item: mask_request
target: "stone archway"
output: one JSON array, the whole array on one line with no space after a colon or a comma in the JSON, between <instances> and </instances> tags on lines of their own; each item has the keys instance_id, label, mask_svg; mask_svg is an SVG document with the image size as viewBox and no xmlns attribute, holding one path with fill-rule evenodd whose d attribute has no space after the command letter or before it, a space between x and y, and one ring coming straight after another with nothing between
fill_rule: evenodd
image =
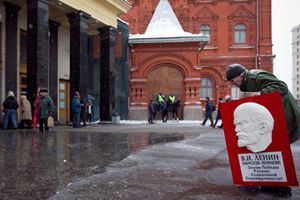
<instances>
[{"instance_id":1,"label":"stone archway","mask_svg":"<svg viewBox=\"0 0 300 200\"><path fill-rule=\"evenodd\" d=\"M148 98L150 99L152 97L156 98L157 96L160 92L167 96L171 94L175 95L177 100L181 100L181 106L179 110L179 119L183 119L183 114L184 92L184 77L181 71L173 67L165 65L163 65L151 71L148 76L147 83L148 90L149 94ZM169 113L169 119L172 119L172 117ZM157 119L160 119L160 116L158 116Z\"/></svg>"}]
</instances>

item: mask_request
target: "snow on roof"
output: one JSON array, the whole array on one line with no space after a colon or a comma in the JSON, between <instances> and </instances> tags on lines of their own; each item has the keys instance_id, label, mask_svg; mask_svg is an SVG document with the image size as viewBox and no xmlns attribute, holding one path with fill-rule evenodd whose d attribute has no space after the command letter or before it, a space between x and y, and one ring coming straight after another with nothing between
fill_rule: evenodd
<instances>
[{"instance_id":1,"label":"snow on roof","mask_svg":"<svg viewBox=\"0 0 300 200\"><path fill-rule=\"evenodd\" d=\"M172 42L186 42L201 41L205 42L209 41L209 37L202 34L194 34L184 31L177 18L172 8L167 0L160 0L160 1L148 26L145 33L143 34L130 35L129 39L129 43L154 43L167 42L165 43Z\"/></svg>"}]
</instances>

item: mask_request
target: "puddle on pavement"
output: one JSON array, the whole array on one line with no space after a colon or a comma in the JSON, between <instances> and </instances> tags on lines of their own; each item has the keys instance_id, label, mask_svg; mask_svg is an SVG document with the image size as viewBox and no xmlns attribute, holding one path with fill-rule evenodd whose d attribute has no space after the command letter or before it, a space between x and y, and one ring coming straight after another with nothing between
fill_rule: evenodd
<instances>
[{"instance_id":1,"label":"puddle on pavement","mask_svg":"<svg viewBox=\"0 0 300 200\"><path fill-rule=\"evenodd\" d=\"M159 143L176 141L188 138L195 137L195 135L189 135L174 133L161 134L157 133L143 133L123 134L75 132L52 132L45 134L38 134L33 131L19 131L13 131L1 132L0 137L0 199L45 199L51 197L58 191L64 189L69 183L92 175L101 173L105 171L105 167L115 161L120 161L129 155L129 154L147 146Z\"/></svg>"}]
</instances>

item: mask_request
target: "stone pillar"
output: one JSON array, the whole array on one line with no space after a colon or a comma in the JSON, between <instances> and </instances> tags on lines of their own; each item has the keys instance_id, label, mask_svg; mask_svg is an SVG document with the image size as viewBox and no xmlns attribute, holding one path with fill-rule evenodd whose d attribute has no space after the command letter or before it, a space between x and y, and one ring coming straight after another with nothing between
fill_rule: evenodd
<instances>
[{"instance_id":1,"label":"stone pillar","mask_svg":"<svg viewBox=\"0 0 300 200\"><path fill-rule=\"evenodd\" d=\"M115 54L114 56L115 48L115 29L111 27L105 27L98 29L100 37L100 93L100 119L103 121L111 121L111 117L114 107L114 84L115 70L114 66L115 62Z\"/></svg>"},{"instance_id":2,"label":"stone pillar","mask_svg":"<svg viewBox=\"0 0 300 200\"><path fill-rule=\"evenodd\" d=\"M60 24L52 20L49 20L50 39L49 42L49 95L52 97L54 105L54 110L53 115L55 122L57 119L57 112L58 106L57 108L58 100L58 51L58 28Z\"/></svg>"},{"instance_id":3,"label":"stone pillar","mask_svg":"<svg viewBox=\"0 0 300 200\"><path fill-rule=\"evenodd\" d=\"M88 34L87 34L89 15L81 11L70 13L66 16L69 18L70 28L70 97L73 97L75 91L79 91L82 98L86 98L88 90L88 48L87 50L88 44Z\"/></svg>"},{"instance_id":4,"label":"stone pillar","mask_svg":"<svg viewBox=\"0 0 300 200\"><path fill-rule=\"evenodd\" d=\"M201 104L200 99L200 95L199 93L200 89L200 85L201 79L199 78L187 78L184 80L185 84L185 94L184 113L184 119L187 120L201 120L203 117L203 113Z\"/></svg>"},{"instance_id":5,"label":"stone pillar","mask_svg":"<svg viewBox=\"0 0 300 200\"><path fill-rule=\"evenodd\" d=\"M18 79L15 77L18 77L18 66L17 59L18 61L17 54L18 49L17 47L18 27L17 29L18 17L18 12L20 9L20 7L11 3L5 1L4 3L6 15L5 20L5 38L6 36L5 43L5 96L9 90L13 91L17 96L18 88Z\"/></svg>"},{"instance_id":6,"label":"stone pillar","mask_svg":"<svg viewBox=\"0 0 300 200\"><path fill-rule=\"evenodd\" d=\"M116 39L115 50L115 66L116 70L115 87L116 91L115 92L115 103L116 101L115 111L119 113L121 117L121 119L128 119L128 104L129 88L128 90L129 83L129 79L128 56L128 43L129 29L127 24L118 20Z\"/></svg>"},{"instance_id":7,"label":"stone pillar","mask_svg":"<svg viewBox=\"0 0 300 200\"><path fill-rule=\"evenodd\" d=\"M146 98L146 94L148 94L147 89L147 79L143 78L135 78L130 80L130 90L131 92L130 97L131 99L129 111L129 119L134 120L147 120L148 118L148 109L147 105L148 105Z\"/></svg>"},{"instance_id":8,"label":"stone pillar","mask_svg":"<svg viewBox=\"0 0 300 200\"><path fill-rule=\"evenodd\" d=\"M29 99L33 97L36 92L38 87L44 87L48 88L49 74L49 15L48 0L27 0L27 81L27 87Z\"/></svg>"}]
</instances>

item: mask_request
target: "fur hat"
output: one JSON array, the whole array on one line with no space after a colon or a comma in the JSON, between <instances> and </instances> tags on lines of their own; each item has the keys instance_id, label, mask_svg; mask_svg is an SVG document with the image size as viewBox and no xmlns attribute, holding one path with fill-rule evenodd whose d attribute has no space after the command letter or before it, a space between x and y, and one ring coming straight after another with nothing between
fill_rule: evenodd
<instances>
[{"instance_id":1,"label":"fur hat","mask_svg":"<svg viewBox=\"0 0 300 200\"><path fill-rule=\"evenodd\" d=\"M78 91L77 90L74 94L74 96L75 96L79 97L80 95Z\"/></svg>"},{"instance_id":2,"label":"fur hat","mask_svg":"<svg viewBox=\"0 0 300 200\"><path fill-rule=\"evenodd\" d=\"M244 72L245 72L246 68L240 64L230 64L232 65L228 65L226 72L226 77L228 81L229 81L238 76Z\"/></svg>"},{"instance_id":3,"label":"fur hat","mask_svg":"<svg viewBox=\"0 0 300 200\"><path fill-rule=\"evenodd\" d=\"M39 92L46 92L47 94L48 90L47 88L46 88L40 88Z\"/></svg>"},{"instance_id":4,"label":"fur hat","mask_svg":"<svg viewBox=\"0 0 300 200\"><path fill-rule=\"evenodd\" d=\"M8 91L8 92L7 96L10 97L10 96L14 97L15 96L13 91Z\"/></svg>"}]
</instances>

